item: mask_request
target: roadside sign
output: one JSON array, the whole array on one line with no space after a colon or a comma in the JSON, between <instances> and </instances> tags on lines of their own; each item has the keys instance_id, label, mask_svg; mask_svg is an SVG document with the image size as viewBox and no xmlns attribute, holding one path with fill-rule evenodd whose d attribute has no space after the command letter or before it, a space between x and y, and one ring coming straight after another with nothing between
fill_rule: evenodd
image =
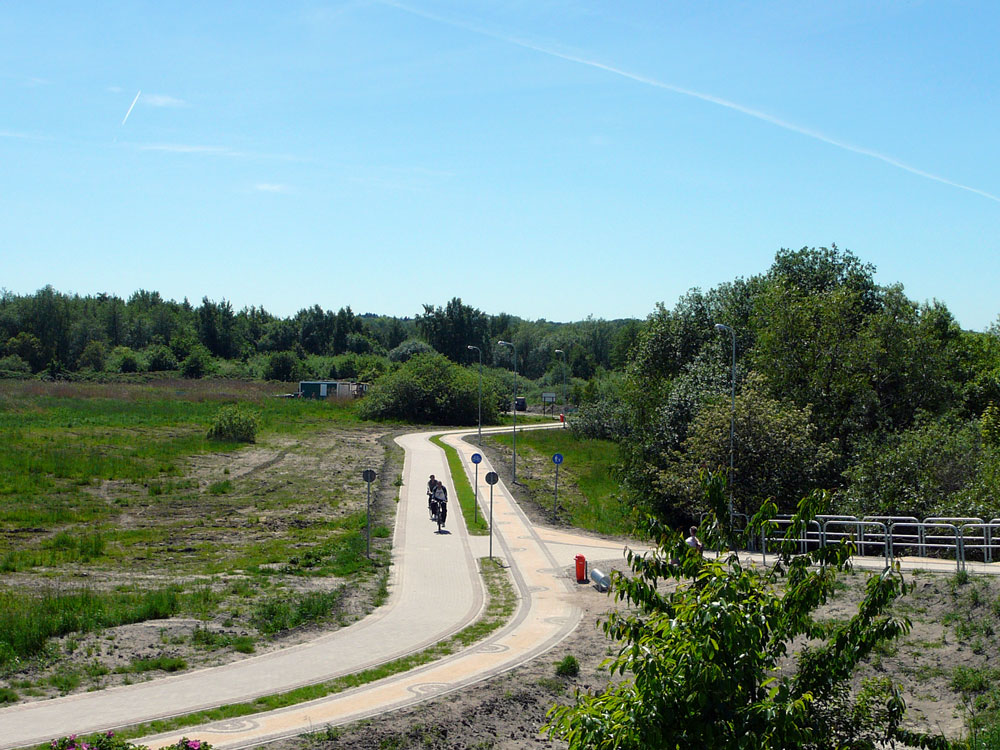
<instances>
[{"instance_id":1,"label":"roadside sign","mask_svg":"<svg viewBox=\"0 0 1000 750\"><path fill-rule=\"evenodd\" d=\"M471 461L475 464L479 464L482 460L482 455L478 453L474 453L471 457Z\"/></svg>"},{"instance_id":2,"label":"roadside sign","mask_svg":"<svg viewBox=\"0 0 1000 750\"><path fill-rule=\"evenodd\" d=\"M498 474L495 472L488 472L485 476L485 480L490 486L497 484L499 480Z\"/></svg>"},{"instance_id":3,"label":"roadside sign","mask_svg":"<svg viewBox=\"0 0 1000 750\"><path fill-rule=\"evenodd\" d=\"M374 481L376 477L376 471L369 469L363 471L362 477L365 482L370 483Z\"/></svg>"},{"instance_id":4,"label":"roadside sign","mask_svg":"<svg viewBox=\"0 0 1000 750\"><path fill-rule=\"evenodd\" d=\"M563 455L559 453L553 454L552 460L554 464L558 465L562 463L564 459Z\"/></svg>"}]
</instances>

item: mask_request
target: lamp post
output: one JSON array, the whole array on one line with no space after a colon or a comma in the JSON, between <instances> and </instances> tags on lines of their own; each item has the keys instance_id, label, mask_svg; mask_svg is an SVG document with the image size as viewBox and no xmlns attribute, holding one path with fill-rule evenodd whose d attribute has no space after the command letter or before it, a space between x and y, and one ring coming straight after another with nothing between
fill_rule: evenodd
<instances>
[{"instance_id":1,"label":"lamp post","mask_svg":"<svg viewBox=\"0 0 1000 750\"><path fill-rule=\"evenodd\" d=\"M567 368L566 353L560 349L555 349L554 353L563 355L563 413L565 416L566 410L566 394L567 396L566 383L567 376L566 372Z\"/></svg>"},{"instance_id":2,"label":"lamp post","mask_svg":"<svg viewBox=\"0 0 1000 750\"><path fill-rule=\"evenodd\" d=\"M479 354L479 400L478 405L478 443L481 448L482 442L482 437L481 428L482 424L481 419L482 397L482 351L478 346L468 345L467 350L476 350Z\"/></svg>"},{"instance_id":3,"label":"lamp post","mask_svg":"<svg viewBox=\"0 0 1000 750\"><path fill-rule=\"evenodd\" d=\"M513 343L500 340L497 344L512 347L513 355L514 392L513 395L513 427L512 446L513 450L512 469L512 483L516 484L516 422L517 400L517 369L516 348Z\"/></svg>"},{"instance_id":4,"label":"lamp post","mask_svg":"<svg viewBox=\"0 0 1000 750\"><path fill-rule=\"evenodd\" d=\"M735 335L735 330L731 327L717 322L715 329L720 332L727 332L731 335L732 347L731 390L731 414L730 437L730 462L728 479L730 494L729 502L730 532L732 533L734 517L733 496L734 439L735 419L735 348L736 344Z\"/></svg>"}]
</instances>

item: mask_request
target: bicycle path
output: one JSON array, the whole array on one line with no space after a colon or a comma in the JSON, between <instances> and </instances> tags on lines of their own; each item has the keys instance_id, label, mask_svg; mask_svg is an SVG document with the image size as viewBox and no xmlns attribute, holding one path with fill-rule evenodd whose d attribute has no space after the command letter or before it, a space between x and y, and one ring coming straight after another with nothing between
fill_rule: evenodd
<instances>
[{"instance_id":1,"label":"bicycle path","mask_svg":"<svg viewBox=\"0 0 1000 750\"><path fill-rule=\"evenodd\" d=\"M402 436L397 440L406 452L394 538L388 602L360 622L304 644L222 666L153 681L0 709L0 750L42 743L54 737L100 731L248 700L353 673L419 651L446 638L473 622L481 614L484 598L476 564L483 538L470 541L456 505L447 532L439 535L427 515L425 488L428 474L443 477L452 497L456 497L442 450L428 441L433 432ZM563 571L573 560L555 559L501 482L494 487L495 555L507 561L518 592L519 606L511 622L491 637L466 650L426 666L335 695L275 711L194 727L135 740L156 749L173 743L182 736L201 738L221 750L249 747L330 725L345 723L414 704L508 670L549 650L573 630L581 616L570 595L572 587ZM445 437L462 452L464 466L474 449L461 441L464 431ZM481 502L488 491L484 474L492 468L484 460L479 473Z\"/></svg>"},{"instance_id":2,"label":"bicycle path","mask_svg":"<svg viewBox=\"0 0 1000 750\"><path fill-rule=\"evenodd\" d=\"M224 665L147 682L0 709L0 747L4 750L45 742L54 737L106 730L248 700L354 673L420 650L447 637L473 622L481 611L484 599L478 571L469 548L468 537L452 524L451 533L436 534L436 525L428 521L425 491L427 476L432 473L443 478L454 496L442 450L428 442L428 434L409 434L398 439L405 452L403 478L394 536L388 600L385 605L357 623L300 645Z\"/></svg>"}]
</instances>

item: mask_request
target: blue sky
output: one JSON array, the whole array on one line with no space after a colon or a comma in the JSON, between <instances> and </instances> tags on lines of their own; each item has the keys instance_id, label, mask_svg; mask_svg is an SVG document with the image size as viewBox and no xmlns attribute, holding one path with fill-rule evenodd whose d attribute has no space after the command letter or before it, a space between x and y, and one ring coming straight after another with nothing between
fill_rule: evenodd
<instances>
[{"instance_id":1,"label":"blue sky","mask_svg":"<svg viewBox=\"0 0 1000 750\"><path fill-rule=\"evenodd\" d=\"M197 303L204 296L290 315L309 305L409 316L456 296L485 311L561 321L594 317L646 317L660 300L671 307L682 293L766 271L778 249L837 244L876 266L879 283L900 283L915 301L942 300L965 328L984 330L1000 314L1000 142L997 138L1000 6L994 2L881 1L801 2L597 2L566 0L353 2L121 3L13 0L0 6L0 286L22 295L49 284L64 292L129 294L140 287Z\"/></svg>"}]
</instances>

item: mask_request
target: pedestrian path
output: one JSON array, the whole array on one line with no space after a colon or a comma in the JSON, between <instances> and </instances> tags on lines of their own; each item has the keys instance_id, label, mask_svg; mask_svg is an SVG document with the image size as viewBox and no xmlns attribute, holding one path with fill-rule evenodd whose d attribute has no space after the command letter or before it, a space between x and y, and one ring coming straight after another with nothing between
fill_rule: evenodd
<instances>
[{"instance_id":1,"label":"pedestrian path","mask_svg":"<svg viewBox=\"0 0 1000 750\"><path fill-rule=\"evenodd\" d=\"M434 473L451 485L442 451L428 442L428 435L413 434L398 439L405 451L402 489L394 536L393 563L387 604L358 623L304 644L225 665L149 682L0 709L0 747L4 750L43 742L57 736L105 730L248 700L351 674L422 649L445 638L473 622L480 613L484 599L479 575L469 547L467 535L455 523L451 534L439 534L428 519L424 489L428 475Z\"/></svg>"},{"instance_id":2,"label":"pedestrian path","mask_svg":"<svg viewBox=\"0 0 1000 750\"><path fill-rule=\"evenodd\" d=\"M358 623L305 644L219 667L135 685L0 709L0 750L42 743L54 737L99 731L244 701L351 674L423 649L470 625L482 611L484 596L476 567L483 538L469 539L456 504L447 533L438 534L427 516L425 488L429 473L444 479L451 497L455 497L443 451L428 441L431 433L406 435L398 439L406 454L395 532L389 599L385 605ZM501 482L494 487L494 555L508 566L518 592L519 606L511 622L486 640L462 652L417 669L334 695L280 710L200 726L137 740L155 749L172 744L182 736L197 737L222 750L248 747L408 706L508 670L547 651L573 630L580 618L564 570L573 560L554 557ZM474 449L462 441L460 433L444 438L462 453L465 466ZM489 493L484 476L492 467L484 460L479 475L481 500Z\"/></svg>"}]
</instances>

